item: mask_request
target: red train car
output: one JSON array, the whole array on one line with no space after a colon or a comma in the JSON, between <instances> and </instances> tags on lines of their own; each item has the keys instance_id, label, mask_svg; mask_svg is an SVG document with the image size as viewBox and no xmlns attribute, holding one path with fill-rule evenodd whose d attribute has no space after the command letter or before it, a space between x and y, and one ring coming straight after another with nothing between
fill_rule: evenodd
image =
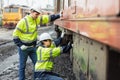
<instances>
[{"instance_id":1,"label":"red train car","mask_svg":"<svg viewBox=\"0 0 120 80\"><path fill-rule=\"evenodd\" d=\"M73 70L77 80L120 80L120 75L119 77L120 71L120 35L120 27L119 29L120 21L120 0L55 0L55 12L60 12L58 11L63 10L63 17L60 19L55 21L55 25L65 30L68 35L71 35L73 43L73 49L71 52L71 60L73 63ZM67 40L69 38L68 36Z\"/></svg>"}]
</instances>

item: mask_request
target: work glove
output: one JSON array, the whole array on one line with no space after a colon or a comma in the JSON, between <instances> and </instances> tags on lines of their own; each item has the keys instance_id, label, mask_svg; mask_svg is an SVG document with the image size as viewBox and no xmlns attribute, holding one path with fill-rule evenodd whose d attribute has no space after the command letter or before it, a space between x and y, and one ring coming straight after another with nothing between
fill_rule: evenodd
<instances>
[{"instance_id":1,"label":"work glove","mask_svg":"<svg viewBox=\"0 0 120 80\"><path fill-rule=\"evenodd\" d=\"M64 53L68 52L72 47L72 43L70 42L66 45L62 46L63 52Z\"/></svg>"},{"instance_id":2,"label":"work glove","mask_svg":"<svg viewBox=\"0 0 120 80\"><path fill-rule=\"evenodd\" d=\"M40 37L38 35L37 38L38 42L40 39Z\"/></svg>"},{"instance_id":3,"label":"work glove","mask_svg":"<svg viewBox=\"0 0 120 80\"><path fill-rule=\"evenodd\" d=\"M63 17L63 10L61 10L59 14L60 14L60 17Z\"/></svg>"},{"instance_id":4,"label":"work glove","mask_svg":"<svg viewBox=\"0 0 120 80\"><path fill-rule=\"evenodd\" d=\"M61 36L61 38L63 38L65 33L63 29L62 31Z\"/></svg>"},{"instance_id":5,"label":"work glove","mask_svg":"<svg viewBox=\"0 0 120 80\"><path fill-rule=\"evenodd\" d=\"M21 50L25 50L29 47L27 46L23 45L19 48L21 48Z\"/></svg>"}]
</instances>

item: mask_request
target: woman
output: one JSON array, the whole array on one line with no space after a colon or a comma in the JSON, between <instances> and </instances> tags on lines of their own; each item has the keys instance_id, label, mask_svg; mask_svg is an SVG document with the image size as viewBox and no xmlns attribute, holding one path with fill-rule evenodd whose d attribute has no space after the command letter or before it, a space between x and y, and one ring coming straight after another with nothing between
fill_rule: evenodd
<instances>
[{"instance_id":1,"label":"woman","mask_svg":"<svg viewBox=\"0 0 120 80\"><path fill-rule=\"evenodd\" d=\"M42 34L41 34L39 38L41 39L39 39L41 43L42 44L38 47L37 52L37 61L35 65L35 80L63 80L63 78L62 78L57 74L52 72L54 63L53 64L53 59L58 56L62 53L66 53L67 52L72 48L71 44L68 44L64 46L59 47L55 47L58 46L61 42L62 38L61 37L56 40L53 41L53 40L49 34L48 33L44 33Z\"/></svg>"}]
</instances>

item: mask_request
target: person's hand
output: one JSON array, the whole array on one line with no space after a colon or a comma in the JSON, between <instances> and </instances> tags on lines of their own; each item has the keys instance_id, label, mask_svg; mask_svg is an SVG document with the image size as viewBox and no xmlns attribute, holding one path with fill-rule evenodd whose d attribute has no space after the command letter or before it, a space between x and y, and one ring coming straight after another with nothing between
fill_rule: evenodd
<instances>
[{"instance_id":1,"label":"person's hand","mask_svg":"<svg viewBox=\"0 0 120 80\"><path fill-rule=\"evenodd\" d=\"M63 52L63 53L67 53L69 50L70 52L70 50L72 47L72 43L70 42L67 43L69 44L62 46Z\"/></svg>"},{"instance_id":2,"label":"person's hand","mask_svg":"<svg viewBox=\"0 0 120 80\"><path fill-rule=\"evenodd\" d=\"M63 38L65 33L63 29L62 31L61 36L61 38Z\"/></svg>"},{"instance_id":3,"label":"person's hand","mask_svg":"<svg viewBox=\"0 0 120 80\"><path fill-rule=\"evenodd\" d=\"M21 48L21 50L25 50L29 47L27 46L23 45L19 48Z\"/></svg>"},{"instance_id":4,"label":"person's hand","mask_svg":"<svg viewBox=\"0 0 120 80\"><path fill-rule=\"evenodd\" d=\"M72 42L68 42L68 44L67 44L70 48L71 49L73 47L73 43Z\"/></svg>"},{"instance_id":5,"label":"person's hand","mask_svg":"<svg viewBox=\"0 0 120 80\"><path fill-rule=\"evenodd\" d=\"M63 17L63 10L61 10L59 14L60 14L60 17Z\"/></svg>"}]
</instances>

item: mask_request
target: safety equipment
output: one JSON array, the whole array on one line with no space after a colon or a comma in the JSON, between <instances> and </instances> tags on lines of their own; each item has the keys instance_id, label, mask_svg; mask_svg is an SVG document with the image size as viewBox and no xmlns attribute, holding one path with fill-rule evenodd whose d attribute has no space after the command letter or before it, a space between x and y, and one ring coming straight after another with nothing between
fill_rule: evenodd
<instances>
[{"instance_id":1,"label":"safety equipment","mask_svg":"<svg viewBox=\"0 0 120 80\"><path fill-rule=\"evenodd\" d=\"M49 35L51 34L45 33L41 34L39 37L39 41L48 40L48 39L52 40L51 36Z\"/></svg>"},{"instance_id":2,"label":"safety equipment","mask_svg":"<svg viewBox=\"0 0 120 80\"><path fill-rule=\"evenodd\" d=\"M59 14L60 14L60 17L63 17L63 10L61 10Z\"/></svg>"},{"instance_id":3,"label":"safety equipment","mask_svg":"<svg viewBox=\"0 0 120 80\"><path fill-rule=\"evenodd\" d=\"M21 48L21 50L25 50L29 47L27 46L23 45L19 48Z\"/></svg>"},{"instance_id":4,"label":"safety equipment","mask_svg":"<svg viewBox=\"0 0 120 80\"><path fill-rule=\"evenodd\" d=\"M38 36L37 28L37 24L38 26L37 21L36 19L36 23L33 19L32 21L32 17L29 15L27 15L24 19L20 20L16 27L16 28L13 33L13 37L15 38L19 38L23 43L31 43L37 40L37 34ZM31 24L32 22L32 26ZM28 21L29 21L29 22L28 23ZM30 21L31 21L31 22L30 23Z\"/></svg>"},{"instance_id":5,"label":"safety equipment","mask_svg":"<svg viewBox=\"0 0 120 80\"><path fill-rule=\"evenodd\" d=\"M32 9L38 12L38 13L42 13L42 11L41 6L37 5L35 5L30 9Z\"/></svg>"},{"instance_id":6,"label":"safety equipment","mask_svg":"<svg viewBox=\"0 0 120 80\"><path fill-rule=\"evenodd\" d=\"M71 45L74 45L70 42L67 43L69 44L62 46L63 52L64 53L68 52L73 46Z\"/></svg>"},{"instance_id":7,"label":"safety equipment","mask_svg":"<svg viewBox=\"0 0 120 80\"><path fill-rule=\"evenodd\" d=\"M62 48L60 47L56 47L50 48L52 47L48 48L44 48L40 46L39 46L37 50L37 61L35 65L35 70L36 72L41 71L45 71L49 72L52 71L54 64L53 59L58 56L59 56L62 51Z\"/></svg>"},{"instance_id":8,"label":"safety equipment","mask_svg":"<svg viewBox=\"0 0 120 80\"><path fill-rule=\"evenodd\" d=\"M63 29L62 31L61 36L61 38L63 38L65 33Z\"/></svg>"},{"instance_id":9,"label":"safety equipment","mask_svg":"<svg viewBox=\"0 0 120 80\"><path fill-rule=\"evenodd\" d=\"M36 20L32 20L34 19L29 15L27 15L24 19L20 20L16 27L16 28L13 33L13 38L15 39L19 38L23 43L31 43L37 40L37 36L38 34L37 29L37 25L41 24L39 23L45 24L49 22L49 18L51 18L47 15L45 15L39 16ZM39 18L43 17L42 18L42 19Z\"/></svg>"}]
</instances>

